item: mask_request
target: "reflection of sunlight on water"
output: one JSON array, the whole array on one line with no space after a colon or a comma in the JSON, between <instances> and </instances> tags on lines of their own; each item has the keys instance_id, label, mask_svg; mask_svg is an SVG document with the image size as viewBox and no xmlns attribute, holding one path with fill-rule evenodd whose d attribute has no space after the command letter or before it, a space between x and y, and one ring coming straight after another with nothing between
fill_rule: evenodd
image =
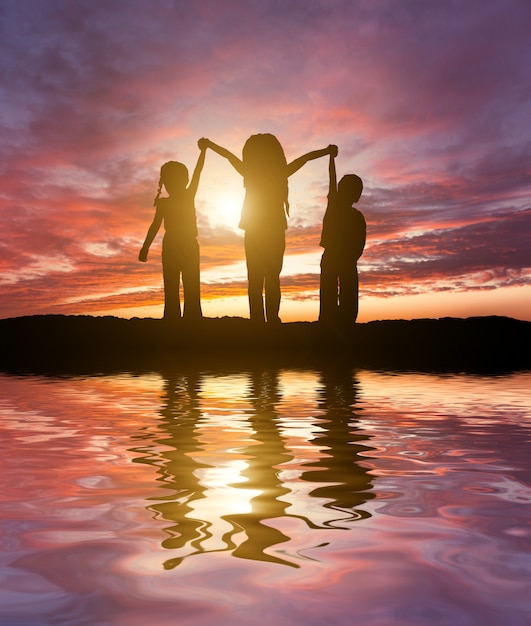
<instances>
[{"instance_id":1,"label":"reflection of sunlight on water","mask_svg":"<svg viewBox=\"0 0 531 626\"><path fill-rule=\"evenodd\" d=\"M5 623L55 623L158 624L182 623L283 624L288 613L293 623L352 623L353 610L366 625L443 623L524 624L530 606L527 592L531 561L528 509L531 500L529 450L531 373L497 377L357 372L334 368L322 371L177 372L64 379L2 377L0 458L2 482L0 516L3 556L0 622Z\"/></svg>"},{"instance_id":2,"label":"reflection of sunlight on water","mask_svg":"<svg viewBox=\"0 0 531 626\"><path fill-rule=\"evenodd\" d=\"M324 407L318 407L319 378L315 372L276 372L273 370L221 376L203 376L196 380L178 377L166 380L164 395L166 406L162 411L161 436L156 436L156 442L165 446L157 455L151 446L149 462L159 467L163 494L152 497L151 510L172 524L166 528L169 538L162 544L174 554L164 565L169 569L181 564L185 558L219 549L242 558L295 565L297 549L288 547L298 542L282 531L284 523L296 519L308 528L334 528L364 517L357 508L373 494L341 497L337 486L350 484L356 495L370 488L370 478L366 471L355 465L356 453L367 448L352 445L349 423L353 418L355 392L346 394L348 401L340 406L344 414L337 425L327 427L327 420L314 416L325 412ZM354 483L334 468L341 456L347 456L355 473ZM332 430L336 449L342 450L336 462L328 438ZM351 373L342 383L349 389L353 384Z\"/></svg>"},{"instance_id":3,"label":"reflection of sunlight on water","mask_svg":"<svg viewBox=\"0 0 531 626\"><path fill-rule=\"evenodd\" d=\"M248 481L248 479L242 476L242 472L249 466L243 461L233 461L217 467L205 468L197 471L197 476L205 488L205 500L195 504L193 509L201 519L206 519L200 515L201 506L211 514L220 515L228 515L236 513L248 513L252 511L251 499L260 493L258 489L236 489L234 485Z\"/></svg>"},{"instance_id":4,"label":"reflection of sunlight on water","mask_svg":"<svg viewBox=\"0 0 531 626\"><path fill-rule=\"evenodd\" d=\"M247 406L247 403L241 401L245 393L247 382L247 377L242 374L232 375L217 376L215 375L206 377L202 383L201 388L201 395L205 402L212 400L217 403L213 406L218 410L224 406L231 407L233 403L239 403L243 406Z\"/></svg>"}]
</instances>

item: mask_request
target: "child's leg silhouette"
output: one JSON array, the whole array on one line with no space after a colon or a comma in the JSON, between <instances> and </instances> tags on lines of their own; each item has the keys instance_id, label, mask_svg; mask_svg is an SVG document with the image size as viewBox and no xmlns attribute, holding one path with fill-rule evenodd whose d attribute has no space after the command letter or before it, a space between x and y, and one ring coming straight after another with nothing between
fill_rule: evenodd
<instances>
[{"instance_id":1,"label":"child's leg silhouette","mask_svg":"<svg viewBox=\"0 0 531 626\"><path fill-rule=\"evenodd\" d=\"M178 251L167 240L163 241L162 255L163 275L165 300L164 313L164 318L180 318L181 316L179 291L180 287L180 271Z\"/></svg>"},{"instance_id":2,"label":"child's leg silhouette","mask_svg":"<svg viewBox=\"0 0 531 626\"><path fill-rule=\"evenodd\" d=\"M280 275L283 264L283 259L285 248L285 235L283 230L270 236L267 244L267 248L264 252L265 262L265 296L266 318L269 323L280 323L279 311L281 298Z\"/></svg>"},{"instance_id":3,"label":"child's leg silhouette","mask_svg":"<svg viewBox=\"0 0 531 626\"><path fill-rule=\"evenodd\" d=\"M245 233L245 249L247 270L248 282L248 295L251 320L258 322L264 322L265 318L263 297L264 279L264 266L261 251L261 243L259 237L253 234Z\"/></svg>"},{"instance_id":4,"label":"child's leg silhouette","mask_svg":"<svg viewBox=\"0 0 531 626\"><path fill-rule=\"evenodd\" d=\"M338 273L337 260L330 250L325 249L322 255L321 262L320 285L320 307L319 320L325 322L333 322L337 321L338 313Z\"/></svg>"},{"instance_id":5,"label":"child's leg silhouette","mask_svg":"<svg viewBox=\"0 0 531 626\"><path fill-rule=\"evenodd\" d=\"M184 305L183 316L188 319L194 319L201 318L202 314L200 298L200 266L199 245L195 238L183 251L183 258L181 262L184 297Z\"/></svg>"},{"instance_id":6,"label":"child's leg silhouette","mask_svg":"<svg viewBox=\"0 0 531 626\"><path fill-rule=\"evenodd\" d=\"M356 322L358 311L358 293L359 289L358 274L356 263L345 263L341 269L339 277L339 305L340 321L347 324Z\"/></svg>"},{"instance_id":7,"label":"child's leg silhouette","mask_svg":"<svg viewBox=\"0 0 531 626\"><path fill-rule=\"evenodd\" d=\"M262 322L266 320L273 323L280 323L279 310L281 297L280 282L280 274L282 267L285 248L285 235L283 230L278 232L268 233L245 233L245 246L248 276L248 289L251 319ZM264 311L264 289L265 291L265 314Z\"/></svg>"}]
</instances>

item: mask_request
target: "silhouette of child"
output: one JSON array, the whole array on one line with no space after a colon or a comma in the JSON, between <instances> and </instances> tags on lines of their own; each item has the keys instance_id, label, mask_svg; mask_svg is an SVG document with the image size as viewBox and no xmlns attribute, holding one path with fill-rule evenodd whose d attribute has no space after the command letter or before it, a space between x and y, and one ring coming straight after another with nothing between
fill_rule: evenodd
<instances>
[{"instance_id":1,"label":"silhouette of child","mask_svg":"<svg viewBox=\"0 0 531 626\"><path fill-rule=\"evenodd\" d=\"M147 262L149 249L163 221L165 230L162 245L162 262L165 300L164 311L164 319L181 319L180 294L180 279L182 274L184 297L183 317L194 319L202 317L200 298L200 272L198 234L196 222L195 201L200 175L204 165L206 149L204 142L199 142L200 154L190 183L188 186L188 170L183 164L175 161L169 161L161 167L158 191L154 201L156 211L139 254L139 261ZM167 197L160 197L163 185L168 193Z\"/></svg>"},{"instance_id":2,"label":"silhouette of child","mask_svg":"<svg viewBox=\"0 0 531 626\"><path fill-rule=\"evenodd\" d=\"M280 276L285 248L285 231L287 227L286 215L289 215L288 190L288 178L309 161L330 154L332 147L307 153L288 164L282 146L274 135L267 133L252 135L244 144L241 160L231 152L207 139L204 140L209 148L226 158L243 178L246 192L239 225L245 232L244 240L248 279L248 294L251 320L258 322L280 323L279 312L281 295L280 284ZM264 291L265 293L265 313L264 310Z\"/></svg>"},{"instance_id":3,"label":"silhouette of child","mask_svg":"<svg viewBox=\"0 0 531 626\"><path fill-rule=\"evenodd\" d=\"M321 260L320 289L320 309L319 320L327 323L344 325L356 322L358 311L358 292L359 288L357 262L363 251L366 239L366 223L362 213L353 206L360 199L363 188L362 180L354 174L346 175L336 184L335 154L331 154L329 167L330 183L327 208L324 216L320 244L324 249Z\"/></svg>"}]
</instances>

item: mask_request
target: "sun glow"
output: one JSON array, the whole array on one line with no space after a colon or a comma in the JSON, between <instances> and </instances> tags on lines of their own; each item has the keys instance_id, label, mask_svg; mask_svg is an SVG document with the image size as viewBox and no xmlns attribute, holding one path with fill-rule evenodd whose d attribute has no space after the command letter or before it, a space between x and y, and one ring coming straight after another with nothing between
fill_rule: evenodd
<instances>
[{"instance_id":1,"label":"sun glow","mask_svg":"<svg viewBox=\"0 0 531 626\"><path fill-rule=\"evenodd\" d=\"M244 190L240 180L229 181L216 187L210 187L205 195L205 210L210 223L225 226L237 232L241 232L238 228L244 196Z\"/></svg>"}]
</instances>

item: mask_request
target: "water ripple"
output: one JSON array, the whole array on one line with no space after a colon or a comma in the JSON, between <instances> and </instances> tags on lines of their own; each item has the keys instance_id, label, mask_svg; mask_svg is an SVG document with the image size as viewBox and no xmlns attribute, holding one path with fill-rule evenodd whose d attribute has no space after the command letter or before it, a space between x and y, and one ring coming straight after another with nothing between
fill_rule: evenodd
<instances>
[{"instance_id":1,"label":"water ripple","mask_svg":"<svg viewBox=\"0 0 531 626\"><path fill-rule=\"evenodd\" d=\"M0 544L2 548L0 606L0 623L127 626L149 623L260 625L296 623L350 625L354 614L364 625L423 626L428 623L494 626L524 626L531 608L527 585L531 575L530 478L529 443L531 430L530 373L497 378L356 372L334 367L321 371L254 370L238 372L174 372L64 379L2 377L0 460Z\"/></svg>"}]
</instances>

